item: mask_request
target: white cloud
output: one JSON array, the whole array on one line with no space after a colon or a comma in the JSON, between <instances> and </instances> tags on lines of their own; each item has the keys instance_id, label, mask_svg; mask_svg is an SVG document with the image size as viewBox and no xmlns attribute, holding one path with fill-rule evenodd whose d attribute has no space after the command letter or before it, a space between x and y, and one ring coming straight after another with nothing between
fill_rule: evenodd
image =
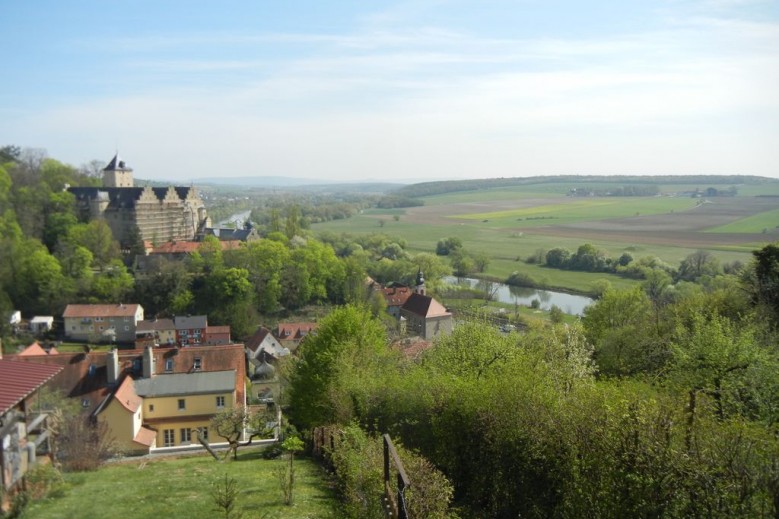
<instances>
[{"instance_id":1,"label":"white cloud","mask_svg":"<svg viewBox=\"0 0 779 519\"><path fill-rule=\"evenodd\" d=\"M130 92L65 106L38 115L16 115L12 142L47 143L53 156L79 164L118 147L140 177L189 179L203 176L284 175L361 179L447 176L470 177L579 172L626 173L740 172L777 176L775 142L779 134L779 24L696 16L676 17L674 25L638 33L584 38L541 37L534 39L481 37L434 27L395 31L387 29L417 8L410 4L373 18L363 32L338 36L318 34L200 35L149 40L119 39ZM223 59L189 53L150 57L153 51L208 45L246 47L257 44L309 44L305 52L269 59L248 52Z\"/></svg>"}]
</instances>

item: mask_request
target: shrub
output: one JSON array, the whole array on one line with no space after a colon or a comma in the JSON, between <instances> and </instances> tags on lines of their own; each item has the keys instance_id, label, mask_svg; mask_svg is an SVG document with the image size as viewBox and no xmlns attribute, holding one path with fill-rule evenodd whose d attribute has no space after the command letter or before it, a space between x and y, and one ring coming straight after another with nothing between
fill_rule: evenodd
<instances>
[{"instance_id":1,"label":"shrub","mask_svg":"<svg viewBox=\"0 0 779 519\"><path fill-rule=\"evenodd\" d=\"M527 287L537 287L538 284L532 277L525 273L521 273L517 271L513 271L506 280L505 283L509 285Z\"/></svg>"},{"instance_id":2,"label":"shrub","mask_svg":"<svg viewBox=\"0 0 779 519\"><path fill-rule=\"evenodd\" d=\"M333 464L339 489L345 503L344 512L348 517L359 518L384 518L381 496L384 492L383 455L383 444L381 438L370 436L355 424L344 428L340 441L333 450L326 449L327 455ZM453 494L453 487L447 478L425 458L396 444L396 449L402 461L407 474L411 480L411 487L407 490L406 497L407 510L410 517L441 519L446 517Z\"/></svg>"},{"instance_id":3,"label":"shrub","mask_svg":"<svg viewBox=\"0 0 779 519\"><path fill-rule=\"evenodd\" d=\"M552 323L559 324L563 322L564 318L564 313L557 305L552 305L549 312L549 316Z\"/></svg>"}]
</instances>

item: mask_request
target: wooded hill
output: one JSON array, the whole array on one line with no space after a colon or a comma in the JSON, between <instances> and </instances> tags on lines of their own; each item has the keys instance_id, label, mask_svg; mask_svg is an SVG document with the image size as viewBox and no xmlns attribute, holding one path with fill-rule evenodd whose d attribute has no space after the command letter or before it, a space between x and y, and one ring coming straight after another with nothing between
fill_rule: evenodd
<instances>
[{"instance_id":1,"label":"wooded hill","mask_svg":"<svg viewBox=\"0 0 779 519\"><path fill-rule=\"evenodd\" d=\"M702 189L711 186L778 183L779 180L766 177L743 175L670 175L651 176L645 175L635 176L589 175L561 175L559 176L544 176L480 179L427 182L406 186L394 192L400 196L419 197L436 195L453 192L481 190L539 184L561 184L566 183L575 186L584 186L591 183L608 183L616 186L625 185L666 185L670 184L687 185L699 185Z\"/></svg>"}]
</instances>

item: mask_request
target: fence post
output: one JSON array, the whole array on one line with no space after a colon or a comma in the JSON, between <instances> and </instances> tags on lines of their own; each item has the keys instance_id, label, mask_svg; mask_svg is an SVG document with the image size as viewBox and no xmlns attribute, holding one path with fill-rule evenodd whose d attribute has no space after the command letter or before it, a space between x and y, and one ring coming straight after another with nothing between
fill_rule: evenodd
<instances>
[{"instance_id":1,"label":"fence post","mask_svg":"<svg viewBox=\"0 0 779 519\"><path fill-rule=\"evenodd\" d=\"M405 499L405 489L411 485L399 456L389 435L384 433L383 437L384 457L384 472L385 498L388 502L390 506L390 517L401 519L408 519L407 510ZM397 493L393 492L391 486L390 463L394 464L397 470Z\"/></svg>"}]
</instances>

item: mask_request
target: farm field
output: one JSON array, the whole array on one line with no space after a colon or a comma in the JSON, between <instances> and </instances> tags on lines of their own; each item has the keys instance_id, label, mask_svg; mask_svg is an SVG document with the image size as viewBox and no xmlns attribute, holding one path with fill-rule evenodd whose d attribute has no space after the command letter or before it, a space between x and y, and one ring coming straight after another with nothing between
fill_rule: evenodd
<instances>
[{"instance_id":1,"label":"farm field","mask_svg":"<svg viewBox=\"0 0 779 519\"><path fill-rule=\"evenodd\" d=\"M607 252L614 258L627 251L637 258L653 255L674 266L697 249L709 250L723 263L734 261L748 262L752 251L779 238L779 197L740 195L754 186L739 186L739 196L702 198L674 196L628 197L570 197L562 195L571 187L558 184L539 185L450 193L421 198L426 205L399 210L368 210L352 218L313 225L312 230L352 233L382 233L403 238L412 252L433 252L439 239L451 236L459 237L467 250L486 252L492 260L485 275L497 279L505 279L513 270L526 273L543 286L588 292L595 280L607 278L614 286L625 286L636 282L609 274L591 274L563 271L527 264L522 260L537 250L561 247L574 251L582 244L589 243ZM779 181L759 187L762 195L779 194ZM697 186L662 186L661 190L694 190ZM729 186L714 186L724 190Z\"/></svg>"},{"instance_id":2,"label":"farm field","mask_svg":"<svg viewBox=\"0 0 779 519\"><path fill-rule=\"evenodd\" d=\"M41 519L95 519L109 517L120 517L128 519L160 517L186 517L190 519L224 517L215 510L211 492L213 483L226 475L235 479L239 490L236 511L242 511L245 517L288 518L337 517L338 502L329 488L322 469L308 459L295 459L296 483L293 506L284 506L276 470L285 461L261 459L258 449L239 453L239 461L220 463L207 455L188 456L176 459L132 460L105 466L95 472L73 473L65 474L66 487L60 496L32 502L21 517Z\"/></svg>"}]
</instances>

